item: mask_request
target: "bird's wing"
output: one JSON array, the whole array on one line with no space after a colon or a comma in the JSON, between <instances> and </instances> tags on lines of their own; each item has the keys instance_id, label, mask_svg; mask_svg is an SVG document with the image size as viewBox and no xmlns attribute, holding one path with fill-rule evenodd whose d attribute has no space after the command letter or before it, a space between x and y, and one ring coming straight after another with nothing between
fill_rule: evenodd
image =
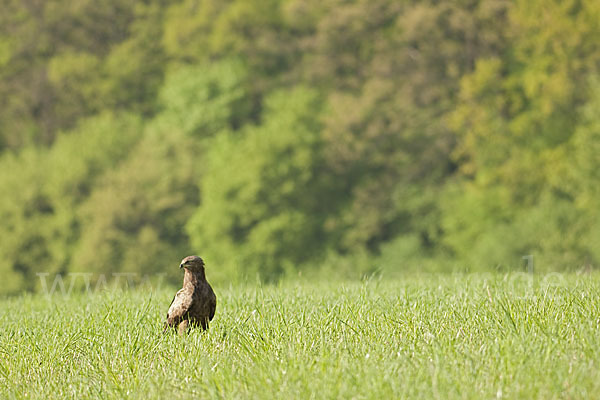
<instances>
[{"instance_id":1,"label":"bird's wing","mask_svg":"<svg viewBox=\"0 0 600 400\"><path fill-rule=\"evenodd\" d=\"M209 320L212 320L215 314L216 306L216 296L213 291L212 294L212 296L210 302L209 308L210 310L209 316ZM212 289L211 290L212 292Z\"/></svg>"},{"instance_id":2,"label":"bird's wing","mask_svg":"<svg viewBox=\"0 0 600 400\"><path fill-rule=\"evenodd\" d=\"M206 286L208 286L208 291L210 294L208 302L208 320L211 321L215 315L215 310L217 307L217 296L212 288L208 282L206 282Z\"/></svg>"},{"instance_id":3,"label":"bird's wing","mask_svg":"<svg viewBox=\"0 0 600 400\"><path fill-rule=\"evenodd\" d=\"M167 314L167 318L166 325L171 326L178 324L189 310L191 306L192 302L192 296L181 288L176 294L172 301Z\"/></svg>"}]
</instances>

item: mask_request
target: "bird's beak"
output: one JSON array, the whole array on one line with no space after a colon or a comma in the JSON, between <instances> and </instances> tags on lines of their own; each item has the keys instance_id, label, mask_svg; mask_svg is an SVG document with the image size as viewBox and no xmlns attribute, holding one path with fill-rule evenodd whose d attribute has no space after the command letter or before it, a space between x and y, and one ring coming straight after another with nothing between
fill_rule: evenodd
<instances>
[{"instance_id":1,"label":"bird's beak","mask_svg":"<svg viewBox=\"0 0 600 400\"><path fill-rule=\"evenodd\" d=\"M180 269L183 268L184 268L185 264L183 263L180 264Z\"/></svg>"}]
</instances>

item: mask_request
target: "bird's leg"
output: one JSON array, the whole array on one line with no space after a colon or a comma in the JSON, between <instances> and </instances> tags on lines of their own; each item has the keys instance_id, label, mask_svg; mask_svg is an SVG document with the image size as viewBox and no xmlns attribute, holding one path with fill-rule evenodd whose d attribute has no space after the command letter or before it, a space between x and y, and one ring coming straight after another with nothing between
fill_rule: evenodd
<instances>
[{"instance_id":1,"label":"bird's leg","mask_svg":"<svg viewBox=\"0 0 600 400\"><path fill-rule=\"evenodd\" d=\"M181 335L182 335L188 332L189 321L186 319L182 321L181 322L178 327L178 334Z\"/></svg>"}]
</instances>

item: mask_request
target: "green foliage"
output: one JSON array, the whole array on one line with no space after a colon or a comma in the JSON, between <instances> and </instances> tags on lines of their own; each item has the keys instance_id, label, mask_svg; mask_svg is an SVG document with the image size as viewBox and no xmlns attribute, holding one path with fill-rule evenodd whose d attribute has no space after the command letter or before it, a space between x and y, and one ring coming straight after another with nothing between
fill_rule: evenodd
<instances>
[{"instance_id":1,"label":"green foliage","mask_svg":"<svg viewBox=\"0 0 600 400\"><path fill-rule=\"evenodd\" d=\"M595 107L595 90L589 90L590 82L597 72L590 74L590 64L600 60L595 39L600 31L589 19L589 15L597 14L600 9L596 3L584 2L579 8L568 2L518 2L510 12L511 32L518 36L512 39L512 47L497 57L477 61L474 72L463 77L458 106L452 114L452 120L460 140L455 152L463 177L458 183L448 186L444 217L444 241L461 260L483 267L517 262L521 255L537 254L542 269L578 268L600 263L586 243L591 231L597 230L596 206L578 207L580 193L575 188L580 178L593 183L594 177L584 175L579 158L590 160L580 142L594 122L590 110ZM563 17L567 10L571 13L569 18Z\"/></svg>"},{"instance_id":2,"label":"green foliage","mask_svg":"<svg viewBox=\"0 0 600 400\"><path fill-rule=\"evenodd\" d=\"M77 216L79 220L81 234L77 241L68 271L102 274L133 273L137 281L156 274L167 274L171 279L177 273L176 264L182 253L191 253L183 227L198 201L198 187L193 183L202 166L197 144L178 131L148 133L136 145L131 155L116 168L106 172L95 186L94 190L78 210Z\"/></svg>"},{"instance_id":3,"label":"green foliage","mask_svg":"<svg viewBox=\"0 0 600 400\"><path fill-rule=\"evenodd\" d=\"M0 294L35 288L30 278L37 272L72 271L162 273L188 253L198 253L219 268L218 281L258 276L269 281L285 275L360 276L382 271L478 269L518 267L524 255L535 254L537 268L548 270L599 266L600 215L598 211L598 124L600 60L600 3L592 0L470 0L466 1L314 0L177 0L40 2L4 0L0 17L0 208L0 270L7 278Z\"/></svg>"},{"instance_id":4,"label":"green foliage","mask_svg":"<svg viewBox=\"0 0 600 400\"><path fill-rule=\"evenodd\" d=\"M207 262L220 266L218 278L259 275L265 278L271 278L281 274L286 269L317 258L325 243L322 240L322 221L319 217L327 206L319 202L328 182L317 173L323 162L320 150L318 115L322 103L315 92L300 87L291 91L284 91L273 94L266 100L264 122L259 126L250 126L238 133L220 134L210 145L207 173L201 184L202 204L188 226L192 242L206 258Z\"/></svg>"},{"instance_id":5,"label":"green foliage","mask_svg":"<svg viewBox=\"0 0 600 400\"><path fill-rule=\"evenodd\" d=\"M121 112L125 104L116 104L114 100L116 94L107 89L115 77L104 74L104 61L110 53L114 49L129 36L134 38L133 26L143 20L139 12L143 7L136 2L124 3L118 0L109 0L101 4L88 0L79 0L70 3L54 2L39 3L15 0L8 0L2 3L4 12L0 18L0 42L8 40L10 52L5 66L0 73L0 98L3 104L0 108L0 144L14 150L33 144L50 145L59 133L76 125L79 119L104 111ZM139 101L152 101L147 98L130 97L131 107ZM137 48L144 53L153 42L148 41L145 45ZM136 59L136 54L123 54L128 61ZM129 78L139 79L141 71L130 71L135 74ZM150 26L161 27L154 21L150 21ZM143 79L149 81L149 75L145 73Z\"/></svg>"},{"instance_id":6,"label":"green foliage","mask_svg":"<svg viewBox=\"0 0 600 400\"><path fill-rule=\"evenodd\" d=\"M10 283L2 291L9 294L21 288L33 289L36 282L35 273L65 272L76 240L80 231L79 221L74 210L86 200L100 176L124 158L139 138L141 130L139 118L127 115L116 117L106 114L83 122L75 131L64 135L49 149L28 149L14 156L7 152L0 161L3 173L0 180L1 201L0 207L3 223L0 227L0 235L4 238L0 244L0 269ZM19 286L10 282L19 282Z\"/></svg>"},{"instance_id":7,"label":"green foliage","mask_svg":"<svg viewBox=\"0 0 600 400\"><path fill-rule=\"evenodd\" d=\"M186 133L200 137L211 136L222 130L234 128L247 118L249 110L249 102L245 83L247 73L241 62L230 60L204 65L181 66L168 75L160 94L160 104L162 108L160 115L160 123L166 126L174 126Z\"/></svg>"}]
</instances>

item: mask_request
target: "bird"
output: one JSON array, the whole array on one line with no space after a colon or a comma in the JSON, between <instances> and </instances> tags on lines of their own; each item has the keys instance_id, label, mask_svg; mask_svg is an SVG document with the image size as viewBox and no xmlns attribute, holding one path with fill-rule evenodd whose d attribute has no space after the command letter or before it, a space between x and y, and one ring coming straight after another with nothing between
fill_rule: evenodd
<instances>
[{"instance_id":1,"label":"bird","mask_svg":"<svg viewBox=\"0 0 600 400\"><path fill-rule=\"evenodd\" d=\"M204 261L199 256L193 255L184 258L180 264L180 269L184 269L183 287L175 295L168 310L163 332L164 333L173 328L181 335L188 332L190 328L199 326L204 330L209 329L209 322L214 318L216 307L216 296L212 288L206 279L205 274Z\"/></svg>"}]
</instances>

